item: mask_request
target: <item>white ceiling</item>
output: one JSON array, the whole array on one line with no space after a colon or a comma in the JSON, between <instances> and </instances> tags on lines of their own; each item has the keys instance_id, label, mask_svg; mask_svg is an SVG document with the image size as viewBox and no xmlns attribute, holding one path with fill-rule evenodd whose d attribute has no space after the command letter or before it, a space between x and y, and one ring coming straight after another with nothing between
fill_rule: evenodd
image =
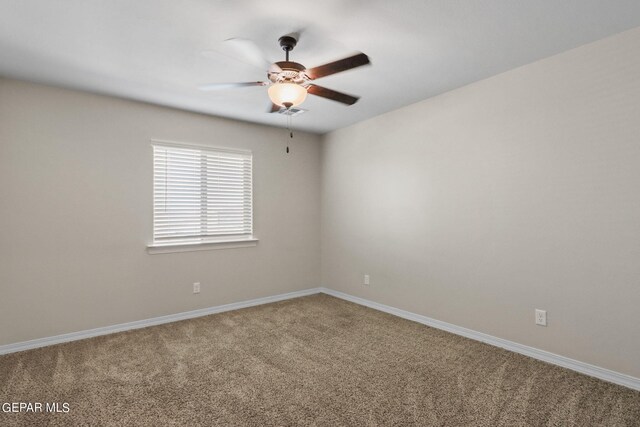
<instances>
[{"instance_id":1,"label":"white ceiling","mask_svg":"<svg viewBox=\"0 0 640 427\"><path fill-rule=\"evenodd\" d=\"M640 1L636 0L327 0L320 1L197 0L0 0L0 75L113 95L210 114L279 126L285 126L285 116L265 113L270 103L264 86L210 93L197 90L199 83L265 80L265 72L215 52L224 50L223 40L233 37L247 38L255 41L273 61L284 59L276 40L282 35L305 28L291 59L310 67L361 51L371 56L372 65L322 79L319 84L362 97L358 103L350 107L312 96L301 106L310 111L293 119L295 128L324 133L566 50L640 25Z\"/></svg>"}]
</instances>

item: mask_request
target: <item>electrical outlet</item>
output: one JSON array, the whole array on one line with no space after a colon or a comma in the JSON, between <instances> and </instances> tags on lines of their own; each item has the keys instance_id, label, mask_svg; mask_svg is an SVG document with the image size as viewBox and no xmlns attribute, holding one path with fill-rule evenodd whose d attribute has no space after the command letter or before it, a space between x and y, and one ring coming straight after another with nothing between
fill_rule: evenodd
<instances>
[{"instance_id":1,"label":"electrical outlet","mask_svg":"<svg viewBox=\"0 0 640 427\"><path fill-rule=\"evenodd\" d=\"M193 293L196 294L200 293L200 282L194 282L193 285Z\"/></svg>"},{"instance_id":2,"label":"electrical outlet","mask_svg":"<svg viewBox=\"0 0 640 427\"><path fill-rule=\"evenodd\" d=\"M535 321L536 325L545 326L547 326L547 314L546 310L535 309Z\"/></svg>"},{"instance_id":3,"label":"electrical outlet","mask_svg":"<svg viewBox=\"0 0 640 427\"><path fill-rule=\"evenodd\" d=\"M365 286L369 286L370 284L370 276L367 274L365 274L363 278L363 285Z\"/></svg>"}]
</instances>

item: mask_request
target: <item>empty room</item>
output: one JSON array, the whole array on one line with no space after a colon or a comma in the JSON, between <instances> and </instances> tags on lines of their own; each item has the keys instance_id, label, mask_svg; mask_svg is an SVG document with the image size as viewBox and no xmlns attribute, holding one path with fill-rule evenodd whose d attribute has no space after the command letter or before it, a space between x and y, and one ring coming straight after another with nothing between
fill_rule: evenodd
<instances>
[{"instance_id":1,"label":"empty room","mask_svg":"<svg viewBox=\"0 0 640 427\"><path fill-rule=\"evenodd\" d=\"M0 0L0 426L640 426L640 3L636 0L340 0L287 2L200 0Z\"/></svg>"}]
</instances>

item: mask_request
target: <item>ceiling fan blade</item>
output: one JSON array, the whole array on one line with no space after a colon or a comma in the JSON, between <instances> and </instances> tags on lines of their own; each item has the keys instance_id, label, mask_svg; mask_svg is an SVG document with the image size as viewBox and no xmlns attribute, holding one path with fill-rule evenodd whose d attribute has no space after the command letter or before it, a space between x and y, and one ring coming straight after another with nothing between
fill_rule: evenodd
<instances>
[{"instance_id":1,"label":"ceiling fan blade","mask_svg":"<svg viewBox=\"0 0 640 427\"><path fill-rule=\"evenodd\" d=\"M268 112L269 113L274 113L280 111L281 107L278 105L272 102L271 107Z\"/></svg>"},{"instance_id":2,"label":"ceiling fan blade","mask_svg":"<svg viewBox=\"0 0 640 427\"><path fill-rule=\"evenodd\" d=\"M311 94L325 98L345 104L349 105L353 105L358 101L359 97L357 97L340 92L335 91L321 86L311 84L307 88L307 92Z\"/></svg>"},{"instance_id":3,"label":"ceiling fan blade","mask_svg":"<svg viewBox=\"0 0 640 427\"><path fill-rule=\"evenodd\" d=\"M317 79L323 77L341 72L361 66L371 63L367 55L363 53L359 53L359 54L319 66L306 70L306 73L311 80Z\"/></svg>"},{"instance_id":4,"label":"ceiling fan blade","mask_svg":"<svg viewBox=\"0 0 640 427\"><path fill-rule=\"evenodd\" d=\"M256 82L249 82L227 83L215 83L202 85L198 86L198 89L205 91L225 90L226 89L247 87L258 86L266 86L267 84L266 82L258 81Z\"/></svg>"},{"instance_id":5,"label":"ceiling fan blade","mask_svg":"<svg viewBox=\"0 0 640 427\"><path fill-rule=\"evenodd\" d=\"M227 49L228 55L233 57L241 61L255 66L263 70L268 69L273 63L267 59L263 51L251 40L239 38L231 38L224 41L224 45Z\"/></svg>"}]
</instances>

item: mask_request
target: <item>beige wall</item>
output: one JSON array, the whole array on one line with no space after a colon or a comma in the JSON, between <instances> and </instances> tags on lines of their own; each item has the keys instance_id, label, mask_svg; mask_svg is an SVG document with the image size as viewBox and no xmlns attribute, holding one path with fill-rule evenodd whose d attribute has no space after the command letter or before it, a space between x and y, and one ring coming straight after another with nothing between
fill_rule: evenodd
<instances>
[{"instance_id":1,"label":"beige wall","mask_svg":"<svg viewBox=\"0 0 640 427\"><path fill-rule=\"evenodd\" d=\"M0 345L136 320L319 286L320 137L297 132L290 156L283 152L288 136L285 130L221 119L107 97L0 79ZM152 235L152 166L150 138L251 149L254 155L255 230L260 242L256 247L183 253L148 255L145 248ZM202 282L201 294L192 295L192 282Z\"/></svg>"},{"instance_id":2,"label":"beige wall","mask_svg":"<svg viewBox=\"0 0 640 427\"><path fill-rule=\"evenodd\" d=\"M322 280L324 286L627 374L640 378L640 30L634 30L517 69L326 135L323 146L322 235ZM548 309L548 328L534 325L534 308ZM363 274L371 274L371 287L361 286Z\"/></svg>"}]
</instances>

